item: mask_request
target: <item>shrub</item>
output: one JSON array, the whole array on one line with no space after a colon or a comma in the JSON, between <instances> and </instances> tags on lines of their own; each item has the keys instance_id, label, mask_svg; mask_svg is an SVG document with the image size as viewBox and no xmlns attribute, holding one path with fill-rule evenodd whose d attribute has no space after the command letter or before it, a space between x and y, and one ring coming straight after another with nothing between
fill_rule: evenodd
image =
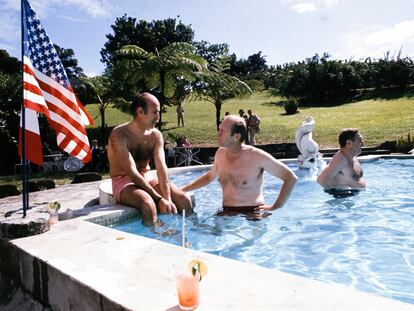
<instances>
[{"instance_id":1,"label":"shrub","mask_svg":"<svg viewBox=\"0 0 414 311\"><path fill-rule=\"evenodd\" d=\"M412 138L411 140L410 132L409 132L406 139L402 136L397 140L397 152L406 153L407 153L413 149L414 147L414 141Z\"/></svg>"},{"instance_id":2,"label":"shrub","mask_svg":"<svg viewBox=\"0 0 414 311\"><path fill-rule=\"evenodd\" d=\"M298 112L298 109L299 103L297 99L293 97L290 97L284 102L283 106L285 110L286 114L290 115Z\"/></svg>"}]
</instances>

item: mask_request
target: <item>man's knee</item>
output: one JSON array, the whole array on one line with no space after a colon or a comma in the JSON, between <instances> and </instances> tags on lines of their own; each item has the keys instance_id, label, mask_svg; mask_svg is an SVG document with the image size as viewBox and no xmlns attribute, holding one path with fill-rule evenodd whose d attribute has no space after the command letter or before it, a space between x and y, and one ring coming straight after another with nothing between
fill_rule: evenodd
<instances>
[{"instance_id":1,"label":"man's knee","mask_svg":"<svg viewBox=\"0 0 414 311\"><path fill-rule=\"evenodd\" d=\"M175 203L179 212L180 212L185 209L187 215L191 214L193 212L193 208L192 203L190 196L183 192L177 194Z\"/></svg>"},{"instance_id":2,"label":"man's knee","mask_svg":"<svg viewBox=\"0 0 414 311\"><path fill-rule=\"evenodd\" d=\"M120 199L120 203L135 207L140 209L144 208L145 209L149 209L156 208L153 200L151 196L147 193L146 192L139 189L135 189L137 190L129 191L122 191Z\"/></svg>"}]
</instances>

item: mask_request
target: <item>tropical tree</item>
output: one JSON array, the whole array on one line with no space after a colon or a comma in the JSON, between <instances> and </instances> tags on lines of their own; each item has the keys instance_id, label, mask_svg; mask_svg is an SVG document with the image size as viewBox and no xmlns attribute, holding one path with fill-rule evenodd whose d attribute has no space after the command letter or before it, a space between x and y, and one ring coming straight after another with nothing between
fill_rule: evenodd
<instances>
[{"instance_id":1,"label":"tropical tree","mask_svg":"<svg viewBox=\"0 0 414 311\"><path fill-rule=\"evenodd\" d=\"M190 25L186 25L176 19L170 18L163 20L154 20L150 22L143 20L139 20L125 15L116 19L115 23L111 27L114 34L106 34L107 40L100 52L102 57L101 61L105 63L108 67L112 67L112 62L118 50L127 45L136 45L149 52L156 53L156 49L159 50L175 42L182 42L193 43L194 32Z\"/></svg>"},{"instance_id":2,"label":"tropical tree","mask_svg":"<svg viewBox=\"0 0 414 311\"><path fill-rule=\"evenodd\" d=\"M198 42L194 42L194 44L193 44L196 48L198 54L206 60L209 64L213 63L216 59L228 56L229 52L229 46L227 43L215 44L211 44L207 41L201 40L203 41Z\"/></svg>"},{"instance_id":3,"label":"tropical tree","mask_svg":"<svg viewBox=\"0 0 414 311\"><path fill-rule=\"evenodd\" d=\"M178 85L185 79L191 81L195 79L195 72L207 72L206 61L200 56L195 54L195 48L190 44L182 42L175 42L163 48L159 51L156 49L155 53L148 52L138 46L132 45L128 45L123 47L118 51L112 72L114 79L129 84L133 88L132 92L138 92L132 85L142 85L143 82L146 88L153 92L157 92L160 101L161 109L159 125L161 131L163 109L165 104L168 104L168 99L172 98L176 93Z\"/></svg>"},{"instance_id":4,"label":"tropical tree","mask_svg":"<svg viewBox=\"0 0 414 311\"><path fill-rule=\"evenodd\" d=\"M195 91L197 96L214 104L216 109L216 125L218 129L220 123L221 109L222 105L227 101L233 98L245 96L252 93L251 90L247 84L237 78L226 73L230 67L230 61L229 57L224 57L218 59L209 66L210 74L201 74L199 82L196 84Z\"/></svg>"},{"instance_id":5,"label":"tropical tree","mask_svg":"<svg viewBox=\"0 0 414 311\"><path fill-rule=\"evenodd\" d=\"M78 60L76 59L74 51L71 48L67 49L54 44L54 46L59 57L65 69L67 75L71 82L73 82L76 80L80 79L81 77L85 77L85 75L82 68L78 66Z\"/></svg>"},{"instance_id":6,"label":"tropical tree","mask_svg":"<svg viewBox=\"0 0 414 311\"><path fill-rule=\"evenodd\" d=\"M100 130L101 134L101 141L104 145L106 141L106 129L105 114L106 110L111 102L112 95L111 92L111 85L108 77L104 75L103 76L91 77L93 78L85 77L81 78L81 83L78 89L80 97L85 104L90 103L97 103L101 122Z\"/></svg>"}]
</instances>

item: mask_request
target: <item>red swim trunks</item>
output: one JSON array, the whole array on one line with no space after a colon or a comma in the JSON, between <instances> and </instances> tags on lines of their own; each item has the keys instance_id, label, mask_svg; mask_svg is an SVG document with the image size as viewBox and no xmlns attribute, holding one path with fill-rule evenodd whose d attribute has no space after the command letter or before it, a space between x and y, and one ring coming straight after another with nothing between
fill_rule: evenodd
<instances>
[{"instance_id":1,"label":"red swim trunks","mask_svg":"<svg viewBox=\"0 0 414 311\"><path fill-rule=\"evenodd\" d=\"M121 176L112 177L112 187L113 197L118 204L120 201L120 195L123 189L124 189L128 186L133 185L135 185L132 181L129 176L125 175L119 175ZM152 171L142 170L143 171L139 171L139 172L149 183L152 187L157 186L158 182L156 171Z\"/></svg>"}]
</instances>

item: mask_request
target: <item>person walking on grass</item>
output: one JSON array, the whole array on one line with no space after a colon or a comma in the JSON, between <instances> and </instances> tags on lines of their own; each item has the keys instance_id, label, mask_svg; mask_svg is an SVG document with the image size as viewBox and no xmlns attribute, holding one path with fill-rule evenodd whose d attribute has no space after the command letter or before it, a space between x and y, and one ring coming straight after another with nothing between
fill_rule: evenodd
<instances>
[{"instance_id":1,"label":"person walking on grass","mask_svg":"<svg viewBox=\"0 0 414 311\"><path fill-rule=\"evenodd\" d=\"M256 137L255 139L256 133L260 132L260 119L255 113L254 115L251 109L249 109L248 112L249 117L248 120L248 125L249 139L249 143L252 145L256 145Z\"/></svg>"},{"instance_id":2,"label":"person walking on grass","mask_svg":"<svg viewBox=\"0 0 414 311\"><path fill-rule=\"evenodd\" d=\"M177 117L178 127L180 127L180 121L183 128L184 126L184 107L183 109L181 102L177 107L176 111L177 113Z\"/></svg>"}]
</instances>

